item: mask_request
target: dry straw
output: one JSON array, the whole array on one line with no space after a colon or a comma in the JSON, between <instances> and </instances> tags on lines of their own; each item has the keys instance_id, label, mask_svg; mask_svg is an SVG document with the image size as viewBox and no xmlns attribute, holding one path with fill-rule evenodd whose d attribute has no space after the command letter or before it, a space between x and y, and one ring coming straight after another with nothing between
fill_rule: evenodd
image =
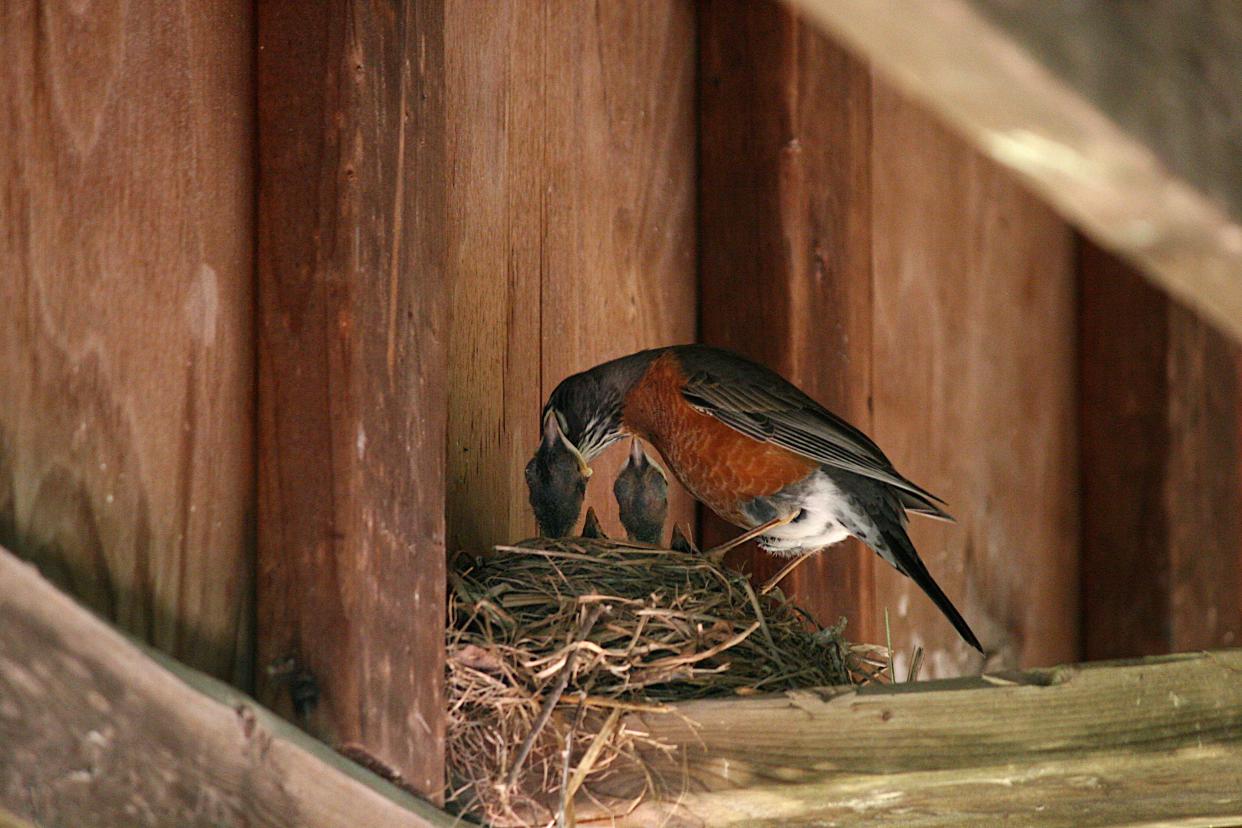
<instances>
[{"instance_id":1,"label":"dry straw","mask_svg":"<svg viewBox=\"0 0 1242 828\"><path fill-rule=\"evenodd\" d=\"M663 703L699 698L762 693L871 680L888 658L882 647L850 647L840 638L841 627L815 631L807 616L776 593L759 598L745 577L705 557L619 541L582 538L528 541L472 563L459 561L450 577L448 649L448 727L449 803L462 813L499 825L572 824L575 794L618 812L626 804L593 797L592 787L619 770L641 768L644 752L670 750L626 727L626 712L666 710ZM647 793L659 793L657 780L650 778Z\"/></svg>"}]
</instances>

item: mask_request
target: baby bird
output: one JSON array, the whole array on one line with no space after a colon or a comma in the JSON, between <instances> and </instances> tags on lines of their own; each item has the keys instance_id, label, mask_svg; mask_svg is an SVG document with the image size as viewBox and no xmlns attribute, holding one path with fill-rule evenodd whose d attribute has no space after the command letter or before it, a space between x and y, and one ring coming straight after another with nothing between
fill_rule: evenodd
<instances>
[{"instance_id":1,"label":"baby bird","mask_svg":"<svg viewBox=\"0 0 1242 828\"><path fill-rule=\"evenodd\" d=\"M636 439L631 442L629 459L615 481L613 489L619 508L620 519L626 531L629 540L659 545L668 508L667 496L668 486L666 477L661 467L650 459L640 441Z\"/></svg>"},{"instance_id":2,"label":"baby bird","mask_svg":"<svg viewBox=\"0 0 1242 828\"><path fill-rule=\"evenodd\" d=\"M541 536L549 538L565 537L578 519L591 470L583 456L565 437L559 419L550 412L544 415L541 443L525 470L531 504Z\"/></svg>"},{"instance_id":3,"label":"baby bird","mask_svg":"<svg viewBox=\"0 0 1242 828\"><path fill-rule=\"evenodd\" d=\"M588 507L586 515L580 536L586 539L608 539L608 536L603 529L599 519L593 507Z\"/></svg>"}]
</instances>

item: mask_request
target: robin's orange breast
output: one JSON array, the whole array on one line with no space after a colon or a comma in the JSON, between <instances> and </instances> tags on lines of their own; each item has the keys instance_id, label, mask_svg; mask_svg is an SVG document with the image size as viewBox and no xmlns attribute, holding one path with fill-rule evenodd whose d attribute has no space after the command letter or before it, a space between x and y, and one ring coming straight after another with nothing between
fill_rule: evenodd
<instances>
[{"instance_id":1,"label":"robin's orange breast","mask_svg":"<svg viewBox=\"0 0 1242 828\"><path fill-rule=\"evenodd\" d=\"M681 393L687 379L675 355L667 353L656 359L627 396L622 410L622 424L629 431L651 443L659 452L683 486L720 516L744 528L749 528L749 523L741 513L741 505L755 497L773 494L805 477L818 467L816 462L772 443L757 441L691 406Z\"/></svg>"}]
</instances>

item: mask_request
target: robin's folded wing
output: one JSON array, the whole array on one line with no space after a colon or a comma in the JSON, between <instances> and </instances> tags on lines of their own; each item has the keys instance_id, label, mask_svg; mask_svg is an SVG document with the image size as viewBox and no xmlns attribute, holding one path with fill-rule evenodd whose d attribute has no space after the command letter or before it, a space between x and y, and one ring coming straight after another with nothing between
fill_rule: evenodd
<instances>
[{"instance_id":1,"label":"robin's folded wing","mask_svg":"<svg viewBox=\"0 0 1242 828\"><path fill-rule=\"evenodd\" d=\"M901 476L870 438L784 381L777 383L717 382L709 372L696 372L686 383L682 393L691 405L754 439L776 444L821 463L885 482L909 496L901 498L908 509L927 515L952 520L950 516L934 504L944 501Z\"/></svg>"}]
</instances>

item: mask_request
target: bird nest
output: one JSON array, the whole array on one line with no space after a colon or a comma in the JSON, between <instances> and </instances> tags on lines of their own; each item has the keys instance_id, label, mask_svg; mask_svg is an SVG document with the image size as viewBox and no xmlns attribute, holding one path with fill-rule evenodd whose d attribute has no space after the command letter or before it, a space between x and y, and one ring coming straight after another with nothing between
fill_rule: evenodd
<instances>
[{"instance_id":1,"label":"bird nest","mask_svg":"<svg viewBox=\"0 0 1242 828\"><path fill-rule=\"evenodd\" d=\"M778 592L759 597L745 576L725 569L707 556L683 553L620 541L580 538L527 541L478 560L458 563L450 577L447 659L449 804L459 812L497 825L572 824L574 796L587 797L606 812L624 812L626 803L594 793L612 774L642 769L644 753L673 750L627 725L626 713L663 711L676 716L669 702L864 682L873 678L889 655L882 647L848 645L840 636L844 623L822 630ZM644 795L660 794L661 783L648 773Z\"/></svg>"}]
</instances>

